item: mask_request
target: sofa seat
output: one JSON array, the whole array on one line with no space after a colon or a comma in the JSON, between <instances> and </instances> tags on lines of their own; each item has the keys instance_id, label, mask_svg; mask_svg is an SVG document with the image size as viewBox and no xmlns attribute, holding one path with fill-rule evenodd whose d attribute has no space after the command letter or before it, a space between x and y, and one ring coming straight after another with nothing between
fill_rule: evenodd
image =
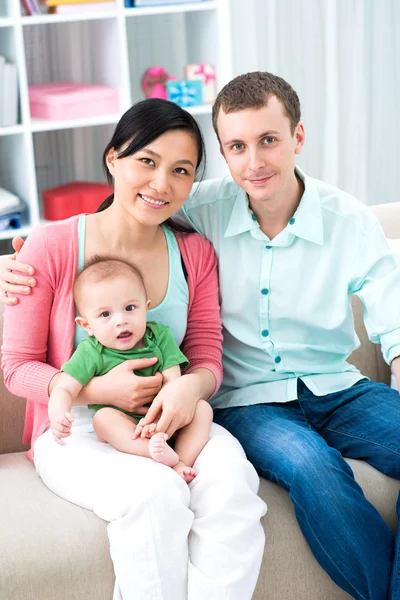
<instances>
[{"instance_id":1,"label":"sofa seat","mask_svg":"<svg viewBox=\"0 0 400 600\"><path fill-rule=\"evenodd\" d=\"M5 600L57 600L61 598L71 600L110 600L112 596L114 577L107 536L106 523L91 512L61 499L45 487L37 475L34 467L23 452L0 455L0 537L3 541L0 545L0 599Z\"/></svg>"},{"instance_id":2,"label":"sofa seat","mask_svg":"<svg viewBox=\"0 0 400 600\"><path fill-rule=\"evenodd\" d=\"M0 489L4 491L0 496L0 531L7 544L0 544L0 598L7 600L111 600L114 581L114 575L108 547L106 523L91 512L61 499L43 485L30 461L22 452L0 455ZM292 503L287 493L276 485L261 479L260 494L268 505L268 512L263 521L267 538L262 569L254 600L284 600L288 598L303 598L309 600L344 600L351 597L338 588L321 569L314 558L297 525ZM395 531L397 524L395 508L400 482L383 475L362 461L348 460L368 499L374 504L391 529ZM289 561L291 577L286 577Z\"/></svg>"}]
</instances>

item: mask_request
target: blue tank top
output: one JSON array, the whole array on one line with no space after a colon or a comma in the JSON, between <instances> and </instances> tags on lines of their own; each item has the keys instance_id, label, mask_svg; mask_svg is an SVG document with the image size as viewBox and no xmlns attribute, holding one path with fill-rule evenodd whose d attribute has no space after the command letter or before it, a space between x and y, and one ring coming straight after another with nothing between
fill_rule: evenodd
<instances>
[{"instance_id":1,"label":"blue tank top","mask_svg":"<svg viewBox=\"0 0 400 600\"><path fill-rule=\"evenodd\" d=\"M178 346L180 346L183 340L186 331L189 299L188 288L182 265L181 256L177 240L172 230L163 226L164 234L166 238L169 258L169 277L167 289L165 296L161 303L148 311L147 320L161 323L168 326ZM85 247L86 215L80 215L78 219L78 273L82 270L84 265ZM76 325L75 330L74 345L75 347L88 335L80 326ZM134 263L134 256L131 261Z\"/></svg>"}]
</instances>

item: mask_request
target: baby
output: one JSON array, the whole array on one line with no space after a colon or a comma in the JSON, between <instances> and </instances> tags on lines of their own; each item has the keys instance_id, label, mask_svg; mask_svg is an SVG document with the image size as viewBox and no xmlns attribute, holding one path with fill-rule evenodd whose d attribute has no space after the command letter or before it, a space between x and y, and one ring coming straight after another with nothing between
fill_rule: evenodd
<instances>
[{"instance_id":1,"label":"baby","mask_svg":"<svg viewBox=\"0 0 400 600\"><path fill-rule=\"evenodd\" d=\"M157 356L158 362L154 365L135 371L136 375L150 376L159 371L163 374L163 385L181 376L181 365L186 366L188 362L177 345L167 326L153 322L145 322L150 304L141 274L134 266L122 260L106 257L96 257L78 274L73 287L73 294L78 314L76 322L90 334L79 344L70 360L61 367L61 373L49 399L48 412L52 431L57 443L66 445L62 438L70 436L73 417L70 411L79 393L92 377L103 375L124 360ZM99 439L110 444L120 451L150 458L174 469L189 484L198 473L192 468L197 457L209 439L213 410L205 400L198 400L193 420L175 435L174 448L167 444L167 434L156 431L156 422L144 427L145 437L132 438L139 421L144 416L125 412L115 407L100 405L88 405L94 410L93 427Z\"/></svg>"}]
</instances>

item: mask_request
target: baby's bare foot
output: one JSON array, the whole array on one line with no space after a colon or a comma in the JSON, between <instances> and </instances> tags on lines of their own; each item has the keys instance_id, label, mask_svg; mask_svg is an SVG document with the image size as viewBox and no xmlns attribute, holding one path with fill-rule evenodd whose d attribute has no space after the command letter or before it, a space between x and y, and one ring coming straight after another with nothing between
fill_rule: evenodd
<instances>
[{"instance_id":1,"label":"baby's bare foot","mask_svg":"<svg viewBox=\"0 0 400 600\"><path fill-rule=\"evenodd\" d=\"M198 472L194 469L184 464L183 462L179 461L173 468L185 481L186 483L190 483L197 476Z\"/></svg>"},{"instance_id":2,"label":"baby's bare foot","mask_svg":"<svg viewBox=\"0 0 400 600\"><path fill-rule=\"evenodd\" d=\"M178 464L179 458L177 454L167 443L167 434L163 433L158 433L149 439L149 452L151 457L156 461L170 467L173 467Z\"/></svg>"}]
</instances>

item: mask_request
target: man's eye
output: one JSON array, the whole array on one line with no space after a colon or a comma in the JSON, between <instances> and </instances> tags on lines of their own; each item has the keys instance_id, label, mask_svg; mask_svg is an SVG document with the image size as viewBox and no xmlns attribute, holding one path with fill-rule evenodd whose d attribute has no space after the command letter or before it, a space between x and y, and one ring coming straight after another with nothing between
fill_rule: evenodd
<instances>
[{"instance_id":1,"label":"man's eye","mask_svg":"<svg viewBox=\"0 0 400 600\"><path fill-rule=\"evenodd\" d=\"M128 305L126 308L126 311L133 311L135 309L134 305L130 305L132 304Z\"/></svg>"},{"instance_id":2,"label":"man's eye","mask_svg":"<svg viewBox=\"0 0 400 600\"><path fill-rule=\"evenodd\" d=\"M272 137L268 137L264 138L264 143L267 145L274 143L276 140L276 138Z\"/></svg>"},{"instance_id":3,"label":"man's eye","mask_svg":"<svg viewBox=\"0 0 400 600\"><path fill-rule=\"evenodd\" d=\"M109 312L111 311L103 311L100 316L105 318L109 317L111 313Z\"/></svg>"},{"instance_id":4,"label":"man's eye","mask_svg":"<svg viewBox=\"0 0 400 600\"><path fill-rule=\"evenodd\" d=\"M232 148L233 148L234 151L239 151L243 149L244 146L245 145L237 143L239 144L234 144Z\"/></svg>"}]
</instances>

